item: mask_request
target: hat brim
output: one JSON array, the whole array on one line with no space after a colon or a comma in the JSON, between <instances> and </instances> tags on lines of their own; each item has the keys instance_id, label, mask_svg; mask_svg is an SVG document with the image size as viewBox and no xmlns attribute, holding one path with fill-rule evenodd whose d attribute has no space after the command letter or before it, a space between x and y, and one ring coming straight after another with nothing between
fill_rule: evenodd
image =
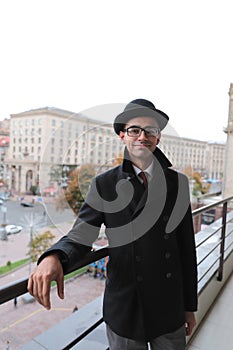
<instances>
[{"instance_id":1,"label":"hat brim","mask_svg":"<svg viewBox=\"0 0 233 350\"><path fill-rule=\"evenodd\" d=\"M114 126L114 131L119 135L120 131L123 131L124 127L130 119L131 119L144 116L145 117L149 117L155 119L158 124L158 127L162 130L164 129L168 122L169 118L165 113L157 109L153 110L149 108L143 107L139 107L126 111L124 111L117 116L114 121L113 128Z\"/></svg>"}]
</instances>

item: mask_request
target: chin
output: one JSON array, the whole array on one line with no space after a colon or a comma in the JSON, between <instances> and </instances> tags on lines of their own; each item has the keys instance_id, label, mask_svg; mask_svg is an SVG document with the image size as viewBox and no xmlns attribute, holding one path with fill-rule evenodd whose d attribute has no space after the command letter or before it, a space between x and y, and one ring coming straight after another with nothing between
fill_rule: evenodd
<instances>
[{"instance_id":1,"label":"chin","mask_svg":"<svg viewBox=\"0 0 233 350\"><path fill-rule=\"evenodd\" d=\"M143 157L147 158L151 156L152 152L150 149L146 148L142 148L138 149L135 153L134 151L134 155L141 158Z\"/></svg>"}]
</instances>

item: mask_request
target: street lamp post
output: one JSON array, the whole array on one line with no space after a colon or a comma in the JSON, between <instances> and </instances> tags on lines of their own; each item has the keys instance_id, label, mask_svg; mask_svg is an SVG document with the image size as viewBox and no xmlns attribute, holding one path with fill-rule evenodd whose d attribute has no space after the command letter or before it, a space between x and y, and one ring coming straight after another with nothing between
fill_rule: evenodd
<instances>
[{"instance_id":1,"label":"street lamp post","mask_svg":"<svg viewBox=\"0 0 233 350\"><path fill-rule=\"evenodd\" d=\"M29 260L30 258L29 263L29 275L31 274L31 270L32 256L32 246L33 230L33 225L34 224L30 223L30 234L29 249Z\"/></svg>"}]
</instances>

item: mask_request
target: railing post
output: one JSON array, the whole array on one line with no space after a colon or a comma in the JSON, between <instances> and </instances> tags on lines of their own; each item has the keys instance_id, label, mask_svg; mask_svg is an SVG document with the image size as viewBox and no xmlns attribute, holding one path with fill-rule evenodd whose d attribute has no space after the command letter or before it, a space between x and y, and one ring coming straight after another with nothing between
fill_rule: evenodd
<instances>
[{"instance_id":1,"label":"railing post","mask_svg":"<svg viewBox=\"0 0 233 350\"><path fill-rule=\"evenodd\" d=\"M228 201L224 202L222 212L222 222L221 237L220 254L219 264L217 280L220 281L222 281L223 275L224 257L225 244L226 228L226 224L227 206L227 202Z\"/></svg>"}]
</instances>

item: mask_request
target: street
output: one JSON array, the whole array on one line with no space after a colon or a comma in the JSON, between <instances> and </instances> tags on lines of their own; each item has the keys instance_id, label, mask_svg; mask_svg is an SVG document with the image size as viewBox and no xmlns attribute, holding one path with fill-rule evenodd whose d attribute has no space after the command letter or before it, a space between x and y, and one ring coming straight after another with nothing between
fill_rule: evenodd
<instances>
[{"instance_id":1,"label":"street","mask_svg":"<svg viewBox=\"0 0 233 350\"><path fill-rule=\"evenodd\" d=\"M41 204L36 202L33 207L25 207L21 206L19 201L9 199L4 205L7 209L6 213L1 212L2 204L0 208L0 226L4 223L18 225L22 226L23 228L21 232L16 234L8 235L6 240L0 240L0 266L4 265L9 261L13 262L25 258L29 250L30 232L33 234L36 232L43 232L46 230L50 230L55 236L55 240L66 234L71 227L75 217L73 213L69 208L61 212L56 210L54 203L47 203Z\"/></svg>"},{"instance_id":2,"label":"street","mask_svg":"<svg viewBox=\"0 0 233 350\"><path fill-rule=\"evenodd\" d=\"M57 211L53 202L46 202L40 203L35 201L33 207L24 207L20 205L20 201L10 199L6 201L0 207L0 225L5 224L3 223L10 224L20 225L25 228L26 228L32 224L36 226L41 227L54 224L55 225L58 223L66 221L73 221L75 218L73 211L70 208L63 211ZM26 202L32 202L32 200L29 196L29 200ZM6 213L4 213L3 207L6 207Z\"/></svg>"}]
</instances>

